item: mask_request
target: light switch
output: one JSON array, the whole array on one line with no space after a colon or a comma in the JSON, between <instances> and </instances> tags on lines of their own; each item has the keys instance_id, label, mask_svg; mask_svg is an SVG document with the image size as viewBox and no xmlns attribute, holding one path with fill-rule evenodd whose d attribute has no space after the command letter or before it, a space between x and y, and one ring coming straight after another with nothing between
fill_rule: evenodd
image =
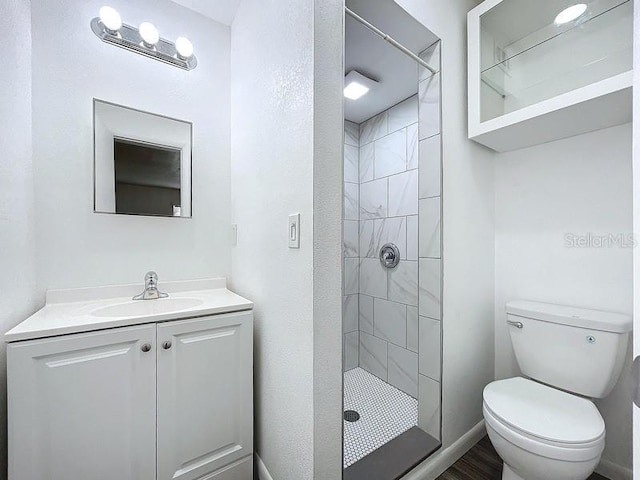
<instances>
[{"instance_id":1,"label":"light switch","mask_svg":"<svg viewBox=\"0 0 640 480\"><path fill-rule=\"evenodd\" d=\"M230 235L231 243L232 246L237 246L237 224L232 224L231 229Z\"/></svg>"},{"instance_id":2,"label":"light switch","mask_svg":"<svg viewBox=\"0 0 640 480\"><path fill-rule=\"evenodd\" d=\"M289 215L289 229L288 233L289 237L289 248L300 248L300 214Z\"/></svg>"}]
</instances>

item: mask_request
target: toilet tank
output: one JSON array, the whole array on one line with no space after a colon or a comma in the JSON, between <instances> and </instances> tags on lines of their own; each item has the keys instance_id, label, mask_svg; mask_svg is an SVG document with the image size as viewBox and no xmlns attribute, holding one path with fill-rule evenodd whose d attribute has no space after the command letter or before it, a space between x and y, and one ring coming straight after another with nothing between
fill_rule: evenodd
<instances>
[{"instance_id":1,"label":"toilet tank","mask_svg":"<svg viewBox=\"0 0 640 480\"><path fill-rule=\"evenodd\" d=\"M632 317L624 314L519 300L507 302L506 308L508 327L516 358L523 374L531 378L552 386L581 395L594 398L602 398L608 395L616 384L625 361L632 324Z\"/></svg>"}]
</instances>

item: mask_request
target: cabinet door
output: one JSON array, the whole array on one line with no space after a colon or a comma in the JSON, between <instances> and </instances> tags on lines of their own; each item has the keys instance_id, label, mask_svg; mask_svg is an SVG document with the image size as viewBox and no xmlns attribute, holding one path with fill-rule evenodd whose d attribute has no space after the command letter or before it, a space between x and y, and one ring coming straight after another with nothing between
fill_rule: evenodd
<instances>
[{"instance_id":1,"label":"cabinet door","mask_svg":"<svg viewBox=\"0 0 640 480\"><path fill-rule=\"evenodd\" d=\"M156 385L155 324L9 344L7 351L8 373L9 480L68 480L72 479L95 480L155 480L155 412Z\"/></svg>"},{"instance_id":2,"label":"cabinet door","mask_svg":"<svg viewBox=\"0 0 640 480\"><path fill-rule=\"evenodd\" d=\"M157 381L158 408L157 435L158 480L190 480L200 478L251 454L253 445L253 403L252 316L250 311L157 325L158 350ZM228 480L245 480L250 477L233 475ZM234 468L229 473L242 471Z\"/></svg>"}]
</instances>

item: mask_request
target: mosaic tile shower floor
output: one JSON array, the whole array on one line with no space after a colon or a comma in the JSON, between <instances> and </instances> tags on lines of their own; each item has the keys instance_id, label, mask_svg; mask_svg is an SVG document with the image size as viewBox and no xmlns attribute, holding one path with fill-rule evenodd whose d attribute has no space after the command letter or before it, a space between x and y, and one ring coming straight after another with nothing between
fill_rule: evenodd
<instances>
[{"instance_id":1,"label":"mosaic tile shower floor","mask_svg":"<svg viewBox=\"0 0 640 480\"><path fill-rule=\"evenodd\" d=\"M417 400L383 381L377 377L358 367L344 373L344 410L356 410L360 415L360 420L353 422L344 421L344 449L343 466L346 468L417 424L418 416L418 404Z\"/></svg>"}]
</instances>

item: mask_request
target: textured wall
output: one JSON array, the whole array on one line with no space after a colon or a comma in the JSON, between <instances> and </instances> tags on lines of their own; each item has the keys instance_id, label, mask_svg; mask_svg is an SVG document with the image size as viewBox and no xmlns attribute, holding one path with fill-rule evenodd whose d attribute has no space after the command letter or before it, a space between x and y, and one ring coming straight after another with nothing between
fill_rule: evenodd
<instances>
[{"instance_id":1,"label":"textured wall","mask_svg":"<svg viewBox=\"0 0 640 480\"><path fill-rule=\"evenodd\" d=\"M0 74L0 110L3 116L3 131L0 137L0 150L3 154L0 164L0 264L0 333L4 333L32 313L36 307L35 294L35 225L33 207L31 110L31 49L30 2L23 0L4 1L0 23L0 37L7 68L3 68ZM4 342L0 342L0 477L6 478L7 458L6 429L6 359Z\"/></svg>"},{"instance_id":2,"label":"textured wall","mask_svg":"<svg viewBox=\"0 0 640 480\"><path fill-rule=\"evenodd\" d=\"M46 289L122 283L141 282L146 271L157 270L161 280L227 276L230 272L229 212L230 208L229 163L229 28L167 0L115 1L110 4L118 9L126 23L137 25L143 20L155 22L164 37L172 39L185 34L193 41L199 64L195 70L187 72L98 41L88 24L103 3L97 0L61 0L54 9L46 0L34 0L32 4L33 40L33 114L35 191L36 199L38 282L40 299ZM193 166L193 219L180 219L103 215L93 213L93 132L92 101L94 97L143 110L194 122ZM73 62L61 61L61 48L72 52Z\"/></svg>"},{"instance_id":3,"label":"textured wall","mask_svg":"<svg viewBox=\"0 0 640 480\"><path fill-rule=\"evenodd\" d=\"M314 409L313 386L314 349L313 320L313 191L313 100L313 2L298 0L243 0L231 29L231 72L232 84L231 107L231 154L232 222L238 224L238 244L232 251L232 288L255 302L255 388L256 450L275 480L304 480L313 478L313 419ZM288 249L288 214L301 213L300 249Z\"/></svg>"},{"instance_id":4,"label":"textured wall","mask_svg":"<svg viewBox=\"0 0 640 480\"><path fill-rule=\"evenodd\" d=\"M342 232L341 225L342 195L342 149L343 91L344 7L343 0L326 0L314 3L314 137L313 182L314 221L313 270L313 335L314 351L313 386L314 392L313 479L340 479L342 472L342 419L341 322L341 286L339 282L341 271Z\"/></svg>"},{"instance_id":5,"label":"textured wall","mask_svg":"<svg viewBox=\"0 0 640 480\"><path fill-rule=\"evenodd\" d=\"M636 120L633 123L633 183L634 233L639 239L640 231L640 179L640 120L640 97L640 75L634 75L634 109L633 116ZM634 72L640 71L640 0L634 0ZM636 452L640 447L640 428L636 427L640 424L640 409L633 406L633 417L635 426L633 434L634 440L633 446ZM640 288L634 288L634 319L635 333L640 325ZM633 277L635 286L640 284L640 255L637 248L634 252L634 272ZM634 336L634 355L640 355L640 336L637 332ZM640 473L640 455L634 455L633 461L634 471Z\"/></svg>"}]
</instances>

